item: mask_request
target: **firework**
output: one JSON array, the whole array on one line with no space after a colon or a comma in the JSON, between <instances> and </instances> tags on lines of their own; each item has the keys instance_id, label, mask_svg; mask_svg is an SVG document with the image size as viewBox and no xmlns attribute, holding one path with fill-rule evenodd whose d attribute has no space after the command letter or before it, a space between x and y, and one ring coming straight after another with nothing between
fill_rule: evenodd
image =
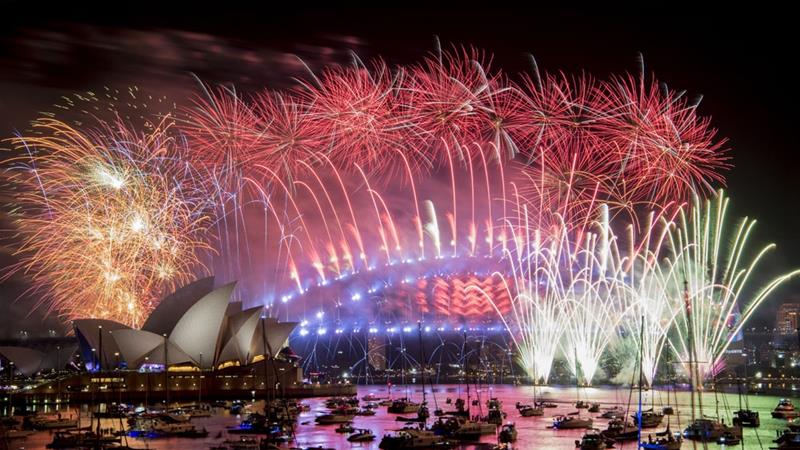
<instances>
[{"instance_id":1,"label":"firework","mask_svg":"<svg viewBox=\"0 0 800 450\"><path fill-rule=\"evenodd\" d=\"M794 276L800 274L800 269L776 277L759 290L753 292L749 302L744 301L743 294L750 289L750 280L759 268L761 261L776 245L770 244L753 253L747 246L756 221L745 218L733 227L726 218L729 200L720 190L715 198L704 201L696 197L693 208L687 212L682 211L676 227L669 232L668 247L670 254L665 270L665 287L673 302L683 305L684 283L688 285L688 306L691 310L691 322L683 309L675 320L674 331L667 342L680 362L689 363L689 336L693 341L698 373L701 379L713 376L722 368L725 351L741 330L747 320L775 289Z\"/></svg>"},{"instance_id":2,"label":"firework","mask_svg":"<svg viewBox=\"0 0 800 450\"><path fill-rule=\"evenodd\" d=\"M518 345L523 365L533 378L547 380L554 359L560 352L583 382L592 383L605 349L620 337L639 344L638 327L644 319L643 362L647 379L653 381L664 345L685 354L685 326L677 286L682 273L688 274L700 323L694 326L699 355L714 366L740 321L726 331L742 288L762 254L742 274L739 261L750 226L739 229L726 266L703 271L723 261L722 225L693 211L672 231L672 218L690 195L709 193L728 167L724 142L693 103L641 75L607 79L534 72L516 79L490 67L491 57L470 48L436 52L418 64L390 67L381 60L320 69L286 91L261 90L245 96L231 88L207 87L183 109L175 127L169 114L137 133L117 119L94 130L49 119L36 122L33 135L15 140L20 154L11 161L12 179L20 188L21 263L13 270L30 272L43 304L66 317L111 317L135 326L152 309L160 296L209 266L222 279L241 279L236 296L259 301L301 318L358 315L363 297L405 313L393 316L417 320L430 312L485 316L491 303ZM742 314L743 321L783 277L766 288ZM220 256L202 256L213 245Z\"/></svg>"},{"instance_id":3,"label":"firework","mask_svg":"<svg viewBox=\"0 0 800 450\"><path fill-rule=\"evenodd\" d=\"M10 178L19 190L18 228L24 239L18 253L22 261L10 273L24 272L33 279L32 292L39 296L41 305L67 319L92 317L112 319L133 326L139 325L155 306L159 298L192 278L197 270L203 270L197 255L198 250L210 248L202 236L207 223L202 195L192 191L185 164L179 157L179 144L169 136L169 123L165 120L152 134L136 134L118 123L116 129L104 129L97 133L80 132L57 120L43 119L34 123L33 128L38 135L14 140L20 155L12 159Z\"/></svg>"},{"instance_id":4,"label":"firework","mask_svg":"<svg viewBox=\"0 0 800 450\"><path fill-rule=\"evenodd\" d=\"M654 78L648 85L642 72L639 77L616 77L602 86L606 112L597 123L598 134L608 142L610 150L617 153L621 178L627 183L626 188L634 197L662 202L668 199L682 201L690 200L693 193L713 193L711 182L722 182L721 171L729 167L728 158L722 150L725 140L716 140L716 130L711 127L708 119L698 117L696 109L698 104L689 102L683 93L676 93L659 84Z\"/></svg>"}]
</instances>

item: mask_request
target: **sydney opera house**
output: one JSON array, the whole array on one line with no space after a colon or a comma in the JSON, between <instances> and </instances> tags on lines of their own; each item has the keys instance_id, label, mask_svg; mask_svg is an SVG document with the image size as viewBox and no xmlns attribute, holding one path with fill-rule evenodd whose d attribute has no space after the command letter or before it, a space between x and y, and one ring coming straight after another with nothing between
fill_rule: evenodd
<instances>
[{"instance_id":1,"label":"sydney opera house","mask_svg":"<svg viewBox=\"0 0 800 450\"><path fill-rule=\"evenodd\" d=\"M264 317L262 307L244 308L241 302L230 301L235 282L214 289L214 277L207 277L185 286L162 300L140 329L134 329L112 320L100 319L82 319L72 322L78 348L60 348L56 351L44 352L22 347L0 347L0 355L15 365L17 372L27 377L63 369L67 364L83 369L64 376L37 378L23 386L17 386L17 390L27 396L41 396L42 402L58 398L62 401L79 401L101 392L124 394L131 401L156 401L165 399L238 398L262 395L271 391L292 396L322 395L331 392L347 392L348 386L329 386L304 383L299 358L288 347L288 338L298 324L293 322L282 323L273 318Z\"/></svg>"}]
</instances>

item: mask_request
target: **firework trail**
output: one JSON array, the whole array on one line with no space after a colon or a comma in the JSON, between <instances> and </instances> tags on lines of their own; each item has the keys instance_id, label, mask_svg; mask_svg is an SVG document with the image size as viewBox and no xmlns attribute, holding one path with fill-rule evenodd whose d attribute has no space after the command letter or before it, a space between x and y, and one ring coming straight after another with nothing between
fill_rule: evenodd
<instances>
[{"instance_id":1,"label":"firework trail","mask_svg":"<svg viewBox=\"0 0 800 450\"><path fill-rule=\"evenodd\" d=\"M783 283L800 273L796 270L776 277L760 289L751 293L750 279L758 269L761 261L776 245L770 244L753 253L748 247L748 241L757 221L745 218L736 225L730 224L726 219L729 200L720 190L714 198L706 201L696 198L692 209L687 212L681 211L677 226L670 230L667 247L670 254L664 271L666 292L673 298L672 303L682 303L684 281L688 283L690 305L692 318L691 323L697 360L697 368L701 379L713 376L723 368L725 351L757 307L765 301L771 293ZM689 323L684 310L675 318L674 333L669 336L668 344L679 361L689 362ZM742 297L750 293L750 300L746 303Z\"/></svg>"},{"instance_id":2,"label":"firework trail","mask_svg":"<svg viewBox=\"0 0 800 450\"><path fill-rule=\"evenodd\" d=\"M391 67L381 60L325 68L309 75L293 89L243 94L232 88L202 86L202 93L173 115L162 115L138 132L114 119L93 130L78 123L74 129L52 118L36 121L32 135L14 139L19 155L9 162L11 178L20 190L21 263L10 272L28 271L45 306L67 317L112 317L137 325L165 293L208 267L224 279L243 279L235 295L270 305L280 297L287 315L317 314L378 292L372 285L356 294L343 289L328 304L308 306L309 294L376 272L397 275L391 283L423 283L425 275L468 271L467 288L430 288L441 305L490 297L494 306L510 298L512 315L504 318L519 347L525 369L535 378L547 380L554 356L561 350L573 370L591 382L601 355L619 331L645 315L645 362L649 379L654 375L667 333L680 319L673 299L679 271L698 272L683 262L694 249L675 251L691 237L655 227L662 217L666 224L684 200L710 192L729 165L724 143L694 103L641 74L600 79L534 71L516 78L491 68L491 57L477 50L456 47L433 53L418 64ZM667 267L657 262L664 246L682 257ZM708 286L738 287L744 277L707 280ZM727 338L699 332L718 349ZM630 228L623 240L613 232L610 225ZM292 296L302 296L301 306L290 306ZM504 284L486 281L492 271ZM213 246L220 256L203 256ZM641 219L642 210L660 212ZM671 285L667 299L659 290ZM423 304L417 297L403 300Z\"/></svg>"},{"instance_id":3,"label":"firework trail","mask_svg":"<svg viewBox=\"0 0 800 450\"><path fill-rule=\"evenodd\" d=\"M610 294L617 299L625 317L621 322L621 334L625 338L616 340L618 345L630 344L628 348L642 349L642 371L647 383L651 385L655 378L667 337L676 317L680 313L682 304L667 294L665 283L666 277L661 258L672 217L651 212L647 217L641 238L637 236L633 226L629 226L626 241L613 237L610 247L609 273L614 281Z\"/></svg>"}]
</instances>

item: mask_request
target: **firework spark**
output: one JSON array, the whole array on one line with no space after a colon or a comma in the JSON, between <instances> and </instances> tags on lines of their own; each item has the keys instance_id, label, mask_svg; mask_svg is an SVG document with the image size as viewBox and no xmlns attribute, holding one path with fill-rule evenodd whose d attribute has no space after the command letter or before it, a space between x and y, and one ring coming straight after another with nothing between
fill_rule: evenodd
<instances>
[{"instance_id":1,"label":"firework spark","mask_svg":"<svg viewBox=\"0 0 800 450\"><path fill-rule=\"evenodd\" d=\"M720 190L716 197L706 201L696 198L692 209L684 214L682 210L677 226L669 232L668 247L670 254L665 272L665 286L674 303L683 304L684 282L688 283L691 322L683 310L675 320L675 334L667 341L679 360L689 362L689 335L693 337L698 372L701 378L713 376L722 368L724 353L756 308L766 300L771 293L783 283L800 273L796 270L776 277L759 290L753 292L749 302L743 302L743 295L751 289L750 281L759 268L761 261L776 245L770 244L751 254L747 244L757 221L745 218L733 227L727 221L728 198Z\"/></svg>"},{"instance_id":2,"label":"firework spark","mask_svg":"<svg viewBox=\"0 0 800 450\"><path fill-rule=\"evenodd\" d=\"M11 160L10 180L18 187L18 227L23 238L18 254L22 260L10 273L24 272L33 279L32 292L39 296L41 305L67 319L92 317L112 319L133 326L141 323L162 296L194 277L195 272L203 269L197 255L199 250L211 248L202 236L208 220L202 194L193 191L187 179L191 171L179 157L180 146L169 134L169 122L165 121L152 133L138 134L119 124L116 129L104 129L97 133L81 132L55 119L42 119L32 124L37 136L14 139L19 155Z\"/></svg>"}]
</instances>

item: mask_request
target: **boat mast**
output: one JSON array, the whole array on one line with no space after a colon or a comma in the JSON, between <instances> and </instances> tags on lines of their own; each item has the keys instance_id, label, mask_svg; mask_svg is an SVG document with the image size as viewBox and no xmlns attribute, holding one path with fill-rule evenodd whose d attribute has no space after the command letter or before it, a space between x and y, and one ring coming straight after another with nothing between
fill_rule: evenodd
<instances>
[{"instance_id":1,"label":"boat mast","mask_svg":"<svg viewBox=\"0 0 800 450\"><path fill-rule=\"evenodd\" d=\"M422 405L426 404L425 378L425 363L426 359L423 341L422 336L422 332L421 321L418 321L418 333L420 348L421 356L422 358L420 362L421 379L422 389L422 394L423 398Z\"/></svg>"},{"instance_id":2,"label":"boat mast","mask_svg":"<svg viewBox=\"0 0 800 450\"><path fill-rule=\"evenodd\" d=\"M266 325L265 323L266 309L261 317L261 333L263 353L263 374L264 378L265 400L265 413L267 413L270 406L270 392L272 389L269 385L267 364L268 362L268 358L272 356L271 350L267 342L266 335Z\"/></svg>"},{"instance_id":3,"label":"boat mast","mask_svg":"<svg viewBox=\"0 0 800 450\"><path fill-rule=\"evenodd\" d=\"M644 324L644 317L642 314L640 325L640 338L639 361L638 403L637 421L638 429L637 440L638 438L638 447L641 447L642 425L642 395L643 373L643 346ZM623 423L623 429L624 427L624 421Z\"/></svg>"},{"instance_id":4,"label":"boat mast","mask_svg":"<svg viewBox=\"0 0 800 450\"><path fill-rule=\"evenodd\" d=\"M166 403L165 406L165 410L169 410L170 391L169 387L168 370L168 348L167 333L163 334L164 340L164 370L165 392Z\"/></svg>"},{"instance_id":5,"label":"boat mast","mask_svg":"<svg viewBox=\"0 0 800 450\"><path fill-rule=\"evenodd\" d=\"M578 362L577 351L576 347L573 348L574 352L575 369L576 385L576 407L579 400L580 402L579 387L580 382L579 379L579 369Z\"/></svg>"},{"instance_id":6,"label":"boat mast","mask_svg":"<svg viewBox=\"0 0 800 450\"><path fill-rule=\"evenodd\" d=\"M688 331L688 355L689 375L690 395L691 415L692 423L694 423L696 418L695 413L695 393L694 378L693 351L694 347L693 338L693 331L691 309L691 305L688 287L688 281L684 278L684 305Z\"/></svg>"},{"instance_id":7,"label":"boat mast","mask_svg":"<svg viewBox=\"0 0 800 450\"><path fill-rule=\"evenodd\" d=\"M467 390L467 409L469 409L471 405L471 401L470 382L468 374L469 367L467 363L468 353L466 350L467 344L467 334L465 329L463 333L462 358L462 365L464 372L464 378Z\"/></svg>"}]
</instances>

